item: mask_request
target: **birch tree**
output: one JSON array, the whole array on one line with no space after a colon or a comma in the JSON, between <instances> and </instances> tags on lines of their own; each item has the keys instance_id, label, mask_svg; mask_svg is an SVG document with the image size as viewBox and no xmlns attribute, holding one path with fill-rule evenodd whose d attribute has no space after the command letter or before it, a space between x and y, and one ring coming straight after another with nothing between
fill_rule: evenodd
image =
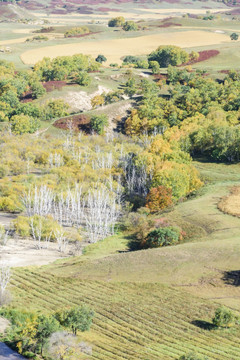
<instances>
[{"instance_id":1,"label":"birch tree","mask_svg":"<svg viewBox=\"0 0 240 360\"><path fill-rule=\"evenodd\" d=\"M7 287L10 281L11 275L11 270L9 264L5 263L7 262L2 262L0 265L0 305L1 305L5 304L8 300L9 295L7 292Z\"/></svg>"}]
</instances>

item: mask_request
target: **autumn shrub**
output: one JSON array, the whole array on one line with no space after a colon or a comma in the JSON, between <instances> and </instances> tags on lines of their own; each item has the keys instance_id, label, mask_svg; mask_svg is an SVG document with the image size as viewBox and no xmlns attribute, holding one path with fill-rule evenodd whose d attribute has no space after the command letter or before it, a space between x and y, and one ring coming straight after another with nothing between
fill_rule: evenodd
<instances>
[{"instance_id":1,"label":"autumn shrub","mask_svg":"<svg viewBox=\"0 0 240 360\"><path fill-rule=\"evenodd\" d=\"M20 212L22 210L22 206L17 196L13 194L7 197L0 197L0 210L12 213Z\"/></svg>"},{"instance_id":2,"label":"autumn shrub","mask_svg":"<svg viewBox=\"0 0 240 360\"><path fill-rule=\"evenodd\" d=\"M46 239L55 240L55 234L56 230L60 229L61 227L58 223L58 222L54 220L52 216L42 217L44 216L35 215L31 217L19 216L13 222L16 233L22 237L26 237L33 236L33 232L34 230L35 234L41 232L40 236L42 240Z\"/></svg>"},{"instance_id":3,"label":"autumn shrub","mask_svg":"<svg viewBox=\"0 0 240 360\"><path fill-rule=\"evenodd\" d=\"M14 229L18 235L20 235L22 237L29 237L30 235L30 228L28 218L24 216L18 216L13 222Z\"/></svg>"},{"instance_id":4,"label":"autumn shrub","mask_svg":"<svg viewBox=\"0 0 240 360\"><path fill-rule=\"evenodd\" d=\"M166 186L157 186L159 187L151 188L147 196L146 201L146 207L150 209L151 213L157 212L163 210L168 207L172 205L172 190L169 188L164 187Z\"/></svg>"}]
</instances>

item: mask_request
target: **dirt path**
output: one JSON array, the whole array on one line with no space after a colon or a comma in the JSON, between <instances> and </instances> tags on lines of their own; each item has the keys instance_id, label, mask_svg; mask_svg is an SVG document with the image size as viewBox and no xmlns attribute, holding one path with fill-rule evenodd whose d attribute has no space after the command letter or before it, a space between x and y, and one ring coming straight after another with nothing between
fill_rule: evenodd
<instances>
[{"instance_id":1,"label":"dirt path","mask_svg":"<svg viewBox=\"0 0 240 360\"><path fill-rule=\"evenodd\" d=\"M23 357L17 353L12 350L7 346L3 343L0 342L0 360L23 360L27 359Z\"/></svg>"}]
</instances>

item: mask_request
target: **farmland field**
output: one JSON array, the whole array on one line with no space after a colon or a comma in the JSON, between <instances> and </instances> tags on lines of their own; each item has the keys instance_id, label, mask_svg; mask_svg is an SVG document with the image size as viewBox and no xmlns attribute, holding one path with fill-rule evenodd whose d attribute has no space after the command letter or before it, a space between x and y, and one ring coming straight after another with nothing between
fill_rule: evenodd
<instances>
[{"instance_id":1,"label":"farmland field","mask_svg":"<svg viewBox=\"0 0 240 360\"><path fill-rule=\"evenodd\" d=\"M227 35L210 32L200 31L185 31L172 32L164 34L142 36L137 38L108 40L87 42L53 46L39 49L31 50L24 53L21 56L22 61L26 64L34 64L45 56L52 58L66 54L73 55L77 53L83 53L91 55L95 58L101 50L104 53L108 60L107 64L115 62L119 63L120 59L126 54L139 55L145 55L156 49L157 46L170 44L185 47L202 46L211 45L215 45L231 41Z\"/></svg>"}]
</instances>

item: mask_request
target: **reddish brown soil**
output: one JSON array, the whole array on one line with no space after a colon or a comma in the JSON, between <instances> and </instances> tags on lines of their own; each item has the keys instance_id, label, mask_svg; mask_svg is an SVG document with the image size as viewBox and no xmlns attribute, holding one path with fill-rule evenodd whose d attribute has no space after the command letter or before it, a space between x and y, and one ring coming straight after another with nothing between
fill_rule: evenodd
<instances>
[{"instance_id":1,"label":"reddish brown soil","mask_svg":"<svg viewBox=\"0 0 240 360\"><path fill-rule=\"evenodd\" d=\"M31 102L33 101L32 97L32 93L31 92L27 92L23 98L21 100L22 103L26 103Z\"/></svg>"},{"instance_id":2,"label":"reddish brown soil","mask_svg":"<svg viewBox=\"0 0 240 360\"><path fill-rule=\"evenodd\" d=\"M42 84L48 93L49 92L50 92L54 90L61 90L63 86L71 85L65 81L50 81L46 82L42 83Z\"/></svg>"},{"instance_id":3,"label":"reddish brown soil","mask_svg":"<svg viewBox=\"0 0 240 360\"><path fill-rule=\"evenodd\" d=\"M229 74L230 70L220 70L219 73L228 74Z\"/></svg>"},{"instance_id":4,"label":"reddish brown soil","mask_svg":"<svg viewBox=\"0 0 240 360\"><path fill-rule=\"evenodd\" d=\"M186 65L190 65L207 60L218 55L220 52L217 50L206 50L204 51L200 51L199 53L199 57L198 59L193 61L189 61Z\"/></svg>"},{"instance_id":5,"label":"reddish brown soil","mask_svg":"<svg viewBox=\"0 0 240 360\"><path fill-rule=\"evenodd\" d=\"M90 118L84 115L73 115L57 120L54 124L54 126L60 129L67 130L69 129L69 123L71 123L75 131L83 131L89 134L91 130L90 123Z\"/></svg>"},{"instance_id":6,"label":"reddish brown soil","mask_svg":"<svg viewBox=\"0 0 240 360\"><path fill-rule=\"evenodd\" d=\"M156 81L161 80L167 80L167 76L162 74L155 74L153 75Z\"/></svg>"}]
</instances>

